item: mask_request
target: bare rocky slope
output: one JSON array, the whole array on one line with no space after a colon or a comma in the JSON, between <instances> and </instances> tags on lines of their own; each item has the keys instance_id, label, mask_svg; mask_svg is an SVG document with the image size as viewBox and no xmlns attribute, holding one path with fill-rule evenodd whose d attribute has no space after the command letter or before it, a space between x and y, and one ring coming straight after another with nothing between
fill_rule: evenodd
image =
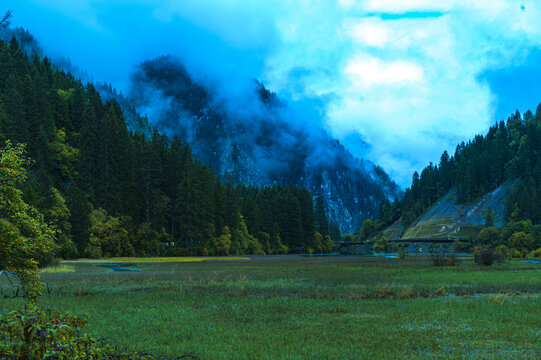
<instances>
[{"instance_id":1,"label":"bare rocky slope","mask_svg":"<svg viewBox=\"0 0 541 360\"><path fill-rule=\"evenodd\" d=\"M518 182L506 182L491 192L486 194L474 204L466 205L458 204L456 200L456 193L455 188L451 190L430 208L418 219L410 226L405 230L400 219L383 232L383 235L391 239L400 237L405 239L412 238L453 238L466 237L474 231L478 230L485 223L484 216L484 210L493 209L495 214L495 218L494 225L498 227L504 226L505 202L507 198Z\"/></svg>"}]
</instances>

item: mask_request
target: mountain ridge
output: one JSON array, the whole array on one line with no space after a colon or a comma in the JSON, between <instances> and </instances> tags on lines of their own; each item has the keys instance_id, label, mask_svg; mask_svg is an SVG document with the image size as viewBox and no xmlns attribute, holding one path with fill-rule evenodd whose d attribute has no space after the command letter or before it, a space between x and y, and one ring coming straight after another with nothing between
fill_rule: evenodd
<instances>
[{"instance_id":1,"label":"mountain ridge","mask_svg":"<svg viewBox=\"0 0 541 360\"><path fill-rule=\"evenodd\" d=\"M219 96L218 91L195 81L179 61L170 56L165 56L143 62L132 78L132 86L129 95L135 109L147 114L153 126L166 133L178 135L192 147L195 156L224 178L230 178L235 182L261 186L279 184L306 187L316 196L320 194L324 197L331 219L339 223L342 231L352 231L360 226L364 219L377 215L382 201L401 197L402 191L379 166L363 159L357 159L337 140L333 139L321 129L307 131L305 124L295 118L287 104L255 79L242 109L231 109L234 105L231 100ZM107 96L116 96L110 92Z\"/></svg>"},{"instance_id":2,"label":"mountain ridge","mask_svg":"<svg viewBox=\"0 0 541 360\"><path fill-rule=\"evenodd\" d=\"M209 85L198 84L175 58L166 56L143 62L132 76L132 86L127 96L116 91L110 84L104 83L94 85L104 99L115 99L122 107L129 130L151 136L154 128L169 135L178 135L192 147L195 157L212 168L223 180L232 180L236 183L261 186L280 184L306 187L316 196L323 195L331 219L340 224L341 231L350 232L359 227L364 219L377 216L381 202L388 199L401 198L403 192L389 177L382 168L365 159L357 159L337 140L332 139L323 129L307 132L305 124L289 123L290 117L285 119L283 114L289 110L287 103L256 80L253 81L249 102L255 109L257 121L228 114L227 99L218 99L209 89ZM24 28L15 28L3 33L5 39L16 37L21 43L21 47L31 56L44 56L44 51L34 37ZM90 75L75 66L68 59L54 59L56 66L90 81ZM179 119L181 114L185 115L183 123L174 124L166 119ZM249 128L257 124L257 132ZM173 102L180 99L182 106ZM313 146L318 140L321 146ZM308 143L302 138L310 138Z\"/></svg>"}]
</instances>

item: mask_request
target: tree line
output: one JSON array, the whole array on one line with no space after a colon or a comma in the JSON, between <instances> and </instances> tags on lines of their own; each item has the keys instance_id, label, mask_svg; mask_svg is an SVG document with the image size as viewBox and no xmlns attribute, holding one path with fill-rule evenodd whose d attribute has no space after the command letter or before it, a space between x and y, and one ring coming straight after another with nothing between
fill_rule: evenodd
<instances>
[{"instance_id":1,"label":"tree line","mask_svg":"<svg viewBox=\"0 0 541 360\"><path fill-rule=\"evenodd\" d=\"M56 255L67 258L83 256L184 255L267 254L297 252L328 252L333 245L322 199L318 198L315 204L312 196L306 189L290 186L255 187L238 185L218 179L210 169L193 158L190 147L178 137L170 138L156 131L145 136L128 130L122 109L115 100L103 101L93 84L86 84L52 65L47 58L34 57L31 62L13 38L9 43L0 42L0 140L27 144L26 152L33 161L29 166L29 175L24 184L24 200L41 211L46 221L57 228Z\"/></svg>"},{"instance_id":2,"label":"tree line","mask_svg":"<svg viewBox=\"0 0 541 360\"><path fill-rule=\"evenodd\" d=\"M533 224L541 223L541 142L541 103L534 114L529 110L522 115L518 110L505 121L501 121L491 127L485 136L479 135L467 143L463 142L457 146L453 157L445 151L441 156L439 165L429 164L419 175L416 171L413 175L411 187L407 189L401 204L401 215L405 225L409 225L429 207L452 188L456 188L458 204L470 204L476 202L486 193L494 190L506 181L520 180L506 201L505 221L531 220Z\"/></svg>"}]
</instances>

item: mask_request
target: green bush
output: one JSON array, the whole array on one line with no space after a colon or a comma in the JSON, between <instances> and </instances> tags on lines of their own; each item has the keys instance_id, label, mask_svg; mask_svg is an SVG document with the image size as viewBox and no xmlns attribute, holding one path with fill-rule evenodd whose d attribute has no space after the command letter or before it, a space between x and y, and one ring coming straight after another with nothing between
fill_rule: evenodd
<instances>
[{"instance_id":1,"label":"green bush","mask_svg":"<svg viewBox=\"0 0 541 360\"><path fill-rule=\"evenodd\" d=\"M535 250L530 253L530 257L533 258L541 258L541 248L540 248L536 250Z\"/></svg>"},{"instance_id":2,"label":"green bush","mask_svg":"<svg viewBox=\"0 0 541 360\"><path fill-rule=\"evenodd\" d=\"M172 257L177 257L188 256L188 251L185 247L179 246L171 246L166 249L166 251L165 256Z\"/></svg>"},{"instance_id":3,"label":"green bush","mask_svg":"<svg viewBox=\"0 0 541 360\"><path fill-rule=\"evenodd\" d=\"M405 247L403 246L402 245L399 249L399 259L405 259L406 257Z\"/></svg>"},{"instance_id":4,"label":"green bush","mask_svg":"<svg viewBox=\"0 0 541 360\"><path fill-rule=\"evenodd\" d=\"M470 252L471 250L471 244L467 242L462 242L458 240L455 240L454 243L455 252Z\"/></svg>"},{"instance_id":5,"label":"green bush","mask_svg":"<svg viewBox=\"0 0 541 360\"><path fill-rule=\"evenodd\" d=\"M507 255L507 248L504 246L499 246L495 249L489 245L482 245L484 246L479 246L475 248L473 254L475 263L481 265L490 266L495 263L500 263L504 262Z\"/></svg>"},{"instance_id":6,"label":"green bush","mask_svg":"<svg viewBox=\"0 0 541 360\"><path fill-rule=\"evenodd\" d=\"M535 240L534 235L520 231L512 234L509 240L510 245L514 248L519 249L522 253L524 249L527 251L535 249Z\"/></svg>"},{"instance_id":7,"label":"green bush","mask_svg":"<svg viewBox=\"0 0 541 360\"><path fill-rule=\"evenodd\" d=\"M59 266L61 262L59 258L55 257L54 254L50 253L42 257L38 260L38 266L39 268L52 267Z\"/></svg>"},{"instance_id":8,"label":"green bush","mask_svg":"<svg viewBox=\"0 0 541 360\"><path fill-rule=\"evenodd\" d=\"M495 257L495 262L499 263L503 263L508 258L509 250L505 245L500 245L496 247L494 251Z\"/></svg>"},{"instance_id":9,"label":"green bush","mask_svg":"<svg viewBox=\"0 0 541 360\"><path fill-rule=\"evenodd\" d=\"M375 243L373 247L373 251L376 253L384 253L388 251L389 245L388 241L385 236L381 236Z\"/></svg>"},{"instance_id":10,"label":"green bush","mask_svg":"<svg viewBox=\"0 0 541 360\"><path fill-rule=\"evenodd\" d=\"M69 315L60 316L59 312L51 312L47 313L34 306L29 306L24 311L14 311L0 315L0 353L0 358L6 359L103 359L106 355L105 350L97 346L97 341L89 336L79 334L80 330L86 326L86 320Z\"/></svg>"},{"instance_id":11,"label":"green bush","mask_svg":"<svg viewBox=\"0 0 541 360\"><path fill-rule=\"evenodd\" d=\"M432 261L435 266L455 266L459 264L454 253L449 253L449 249L438 244L432 244L429 248L429 253L430 251Z\"/></svg>"},{"instance_id":12,"label":"green bush","mask_svg":"<svg viewBox=\"0 0 541 360\"><path fill-rule=\"evenodd\" d=\"M18 310L0 314L0 359L23 359L28 360L49 359L53 360L68 359L90 360L99 359L155 359L154 356L136 353L128 354L119 354L111 347L102 343L81 331L86 325L85 319L68 314L62 315L57 311L44 311L34 305L28 305L25 310Z\"/></svg>"},{"instance_id":13,"label":"green bush","mask_svg":"<svg viewBox=\"0 0 541 360\"><path fill-rule=\"evenodd\" d=\"M508 257L511 258L520 258L522 256L520 251L517 249L513 248L509 250Z\"/></svg>"}]
</instances>

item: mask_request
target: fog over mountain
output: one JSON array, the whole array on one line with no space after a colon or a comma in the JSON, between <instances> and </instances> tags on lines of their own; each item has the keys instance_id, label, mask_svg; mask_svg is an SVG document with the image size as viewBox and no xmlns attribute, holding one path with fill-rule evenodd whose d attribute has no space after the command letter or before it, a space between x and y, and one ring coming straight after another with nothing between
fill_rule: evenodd
<instances>
[{"instance_id":1,"label":"fog over mountain","mask_svg":"<svg viewBox=\"0 0 541 360\"><path fill-rule=\"evenodd\" d=\"M153 128L172 137L177 135L191 146L196 158L208 165L223 179L239 184L262 186L280 184L306 187L315 195L322 195L325 200L330 218L338 224L342 231L350 232L358 228L364 219L378 216L379 207L382 201L401 197L402 191L389 177L383 169L369 161L355 158L340 142L327 134L322 128L310 126L321 121L321 114L315 101L287 103L255 79L244 81L240 79L225 87L222 79L212 78L207 72L194 70L189 74L181 59L171 56L163 56L155 59L142 62L132 74L127 94L119 93L106 83L96 86L104 98L114 98L122 104L129 128L150 135ZM30 33L22 28L14 28L1 34L6 39L16 36L29 56L43 56L47 54ZM92 76L64 57L52 57L55 64L85 81L92 81Z\"/></svg>"},{"instance_id":2,"label":"fog over mountain","mask_svg":"<svg viewBox=\"0 0 541 360\"><path fill-rule=\"evenodd\" d=\"M512 0L490 1L331 1L311 2L203 1L140 0L128 1L7 0L3 6L14 11L13 25L27 28L56 63L87 80L110 83L125 95L137 96L125 109L140 127L145 122L135 114L140 111L164 131L194 137L201 124L182 121L178 131L174 129L177 118L205 118L203 114L167 102L163 108L176 115L165 122L161 100L171 101L171 95L163 96L161 86L156 87L158 96L140 95L131 75L142 72L139 63L170 54L181 63L192 80L211 94L204 107L226 119L227 137L237 139L230 147L257 161L265 176L253 173L262 182L306 177L279 170L300 158L300 165L325 163L335 155L321 154L329 146L304 148L299 138L310 138L309 144L326 143L320 137L338 139L354 156L380 165L401 187L409 186L412 173L431 161L436 164L443 149L452 152L457 144L487 130L490 125L518 109L523 110L535 106L538 82L531 81L541 70L538 64L541 28L538 21L541 10L534 0L518 2ZM233 124L251 119L255 109L264 118L283 119L289 128L269 146L241 145L252 133ZM280 110L258 109L257 101L252 99L253 78L261 82L285 104ZM221 139L210 154L199 153L202 159L213 162L219 174L226 168L214 154L215 149L228 149L228 145ZM273 154L275 144L290 144L286 150L297 149L301 158ZM254 130L267 123L254 118Z\"/></svg>"},{"instance_id":3,"label":"fog over mountain","mask_svg":"<svg viewBox=\"0 0 541 360\"><path fill-rule=\"evenodd\" d=\"M200 80L213 80L231 93L256 78L290 104L303 104L320 115L307 117L313 122L305 126L324 129L353 152L354 156L367 159L381 166L403 187L409 186L412 172L421 170L430 161L436 164L442 151L453 152L456 144L487 131L490 125L518 109L522 112L536 106L540 85L532 79L540 74L540 7L536 0L460 1L348 0L311 2L234 0L230 1L116 0L5 0L3 6L14 11L13 25L26 27L55 58L66 57L86 71L98 82L107 81L126 94L135 67L143 61L167 54L180 58L190 74Z\"/></svg>"},{"instance_id":4,"label":"fog over mountain","mask_svg":"<svg viewBox=\"0 0 541 360\"><path fill-rule=\"evenodd\" d=\"M257 185L290 184L306 187L315 195L322 195L326 201L331 218L338 223L343 231L354 231L365 218L377 216L381 201L401 196L401 191L382 169L368 161L354 158L340 143L321 129L306 126L310 121L309 116L317 116L301 107L291 106L256 80L252 80L232 90L216 86L212 81L198 83L187 71L179 60L170 55L143 62L132 76L128 99L118 98L126 106L133 106L141 113L147 115L150 122L160 131L172 136L176 135L190 144L196 157L211 167L223 178L238 183ZM119 97L106 86L101 90L107 96Z\"/></svg>"}]
</instances>

